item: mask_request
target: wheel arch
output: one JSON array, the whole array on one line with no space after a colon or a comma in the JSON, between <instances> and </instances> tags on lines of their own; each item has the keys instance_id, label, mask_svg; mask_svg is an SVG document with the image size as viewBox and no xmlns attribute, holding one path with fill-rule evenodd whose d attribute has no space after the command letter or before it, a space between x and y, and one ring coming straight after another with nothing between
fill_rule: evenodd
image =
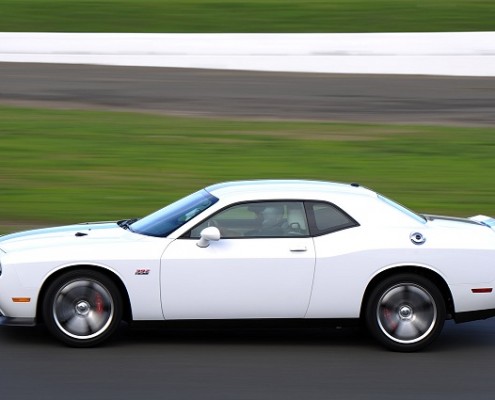
<instances>
[{"instance_id":1,"label":"wheel arch","mask_svg":"<svg viewBox=\"0 0 495 400\"><path fill-rule=\"evenodd\" d=\"M383 271L374 276L367 286L361 303L360 316L361 320L364 320L364 316L366 311L366 307L370 299L370 296L374 288L382 281L392 276L404 273L410 273L419 275L431 281L439 290L444 298L447 315L447 319L452 319L455 313L455 309L452 294L448 285L442 276L436 272L426 267L422 266L406 265L408 266L397 266Z\"/></svg>"},{"instance_id":2,"label":"wheel arch","mask_svg":"<svg viewBox=\"0 0 495 400\"><path fill-rule=\"evenodd\" d=\"M36 308L36 319L38 323L43 322L43 314L42 310L43 306L43 302L47 291L52 282L61 276L69 272L77 270L80 271L93 271L101 273L113 281L121 294L124 307L123 314L123 321L132 322L132 309L129 294L123 282L118 275L113 272L112 271L100 266L81 264L83 265L72 265L55 271L45 279L39 293Z\"/></svg>"}]
</instances>

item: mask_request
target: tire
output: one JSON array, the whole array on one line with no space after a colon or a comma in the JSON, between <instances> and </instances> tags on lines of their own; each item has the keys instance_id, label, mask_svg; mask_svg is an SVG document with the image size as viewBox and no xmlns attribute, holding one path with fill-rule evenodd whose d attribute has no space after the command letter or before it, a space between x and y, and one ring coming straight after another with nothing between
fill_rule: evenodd
<instances>
[{"instance_id":1,"label":"tire","mask_svg":"<svg viewBox=\"0 0 495 400\"><path fill-rule=\"evenodd\" d=\"M443 327L446 317L446 310L444 298L438 288L426 278L413 274L400 274L386 279L378 284L372 291L366 307L366 324L372 336L388 349L395 351L410 352L422 349L432 343L439 335Z\"/></svg>"},{"instance_id":2,"label":"tire","mask_svg":"<svg viewBox=\"0 0 495 400\"><path fill-rule=\"evenodd\" d=\"M89 347L97 345L108 339L118 329L123 313L123 306L122 297L115 283L105 275L96 271L82 270L75 270L66 273L55 279L49 286L43 301L43 313L44 321L49 331L55 338L72 347Z\"/></svg>"}]
</instances>

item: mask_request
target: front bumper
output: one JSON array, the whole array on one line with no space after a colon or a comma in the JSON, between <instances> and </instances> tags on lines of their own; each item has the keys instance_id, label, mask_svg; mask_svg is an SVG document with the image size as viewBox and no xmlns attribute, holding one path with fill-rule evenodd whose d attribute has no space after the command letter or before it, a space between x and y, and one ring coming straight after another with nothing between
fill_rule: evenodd
<instances>
[{"instance_id":1,"label":"front bumper","mask_svg":"<svg viewBox=\"0 0 495 400\"><path fill-rule=\"evenodd\" d=\"M35 326L36 324L36 319L34 318L27 318L11 317L7 317L0 314L0 326L28 326L26 327Z\"/></svg>"}]
</instances>

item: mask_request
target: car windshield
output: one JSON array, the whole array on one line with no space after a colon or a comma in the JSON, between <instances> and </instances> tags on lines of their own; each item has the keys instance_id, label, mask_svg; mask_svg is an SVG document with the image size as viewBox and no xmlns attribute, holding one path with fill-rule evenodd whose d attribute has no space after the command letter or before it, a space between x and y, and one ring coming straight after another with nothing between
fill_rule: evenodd
<instances>
[{"instance_id":1,"label":"car windshield","mask_svg":"<svg viewBox=\"0 0 495 400\"><path fill-rule=\"evenodd\" d=\"M205 190L200 190L161 209L131 224L133 232L148 236L165 237L190 220L217 202L218 199Z\"/></svg>"},{"instance_id":2,"label":"car windshield","mask_svg":"<svg viewBox=\"0 0 495 400\"><path fill-rule=\"evenodd\" d=\"M378 195L378 198L386 203L391 206L412 218L421 223L426 223L426 219L398 203L390 199L389 199L382 195Z\"/></svg>"}]
</instances>

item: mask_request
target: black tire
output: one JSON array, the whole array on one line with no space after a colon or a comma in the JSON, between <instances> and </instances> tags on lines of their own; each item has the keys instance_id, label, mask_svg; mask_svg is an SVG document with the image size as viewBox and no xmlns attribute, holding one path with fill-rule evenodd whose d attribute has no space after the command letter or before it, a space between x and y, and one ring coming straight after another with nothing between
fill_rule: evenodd
<instances>
[{"instance_id":1,"label":"black tire","mask_svg":"<svg viewBox=\"0 0 495 400\"><path fill-rule=\"evenodd\" d=\"M438 288L429 280L421 276L413 274L400 274L386 279L378 284L372 291L366 306L366 324L372 336L388 349L395 351L410 352L422 349L432 343L439 335L443 327L446 317L446 310L444 298Z\"/></svg>"},{"instance_id":2,"label":"black tire","mask_svg":"<svg viewBox=\"0 0 495 400\"><path fill-rule=\"evenodd\" d=\"M59 340L72 347L89 347L97 345L108 339L118 329L123 313L123 304L120 292L114 282L107 276L99 272L87 270L73 270L62 275L54 280L49 286L43 300L43 315L45 324L52 335Z\"/></svg>"}]
</instances>

